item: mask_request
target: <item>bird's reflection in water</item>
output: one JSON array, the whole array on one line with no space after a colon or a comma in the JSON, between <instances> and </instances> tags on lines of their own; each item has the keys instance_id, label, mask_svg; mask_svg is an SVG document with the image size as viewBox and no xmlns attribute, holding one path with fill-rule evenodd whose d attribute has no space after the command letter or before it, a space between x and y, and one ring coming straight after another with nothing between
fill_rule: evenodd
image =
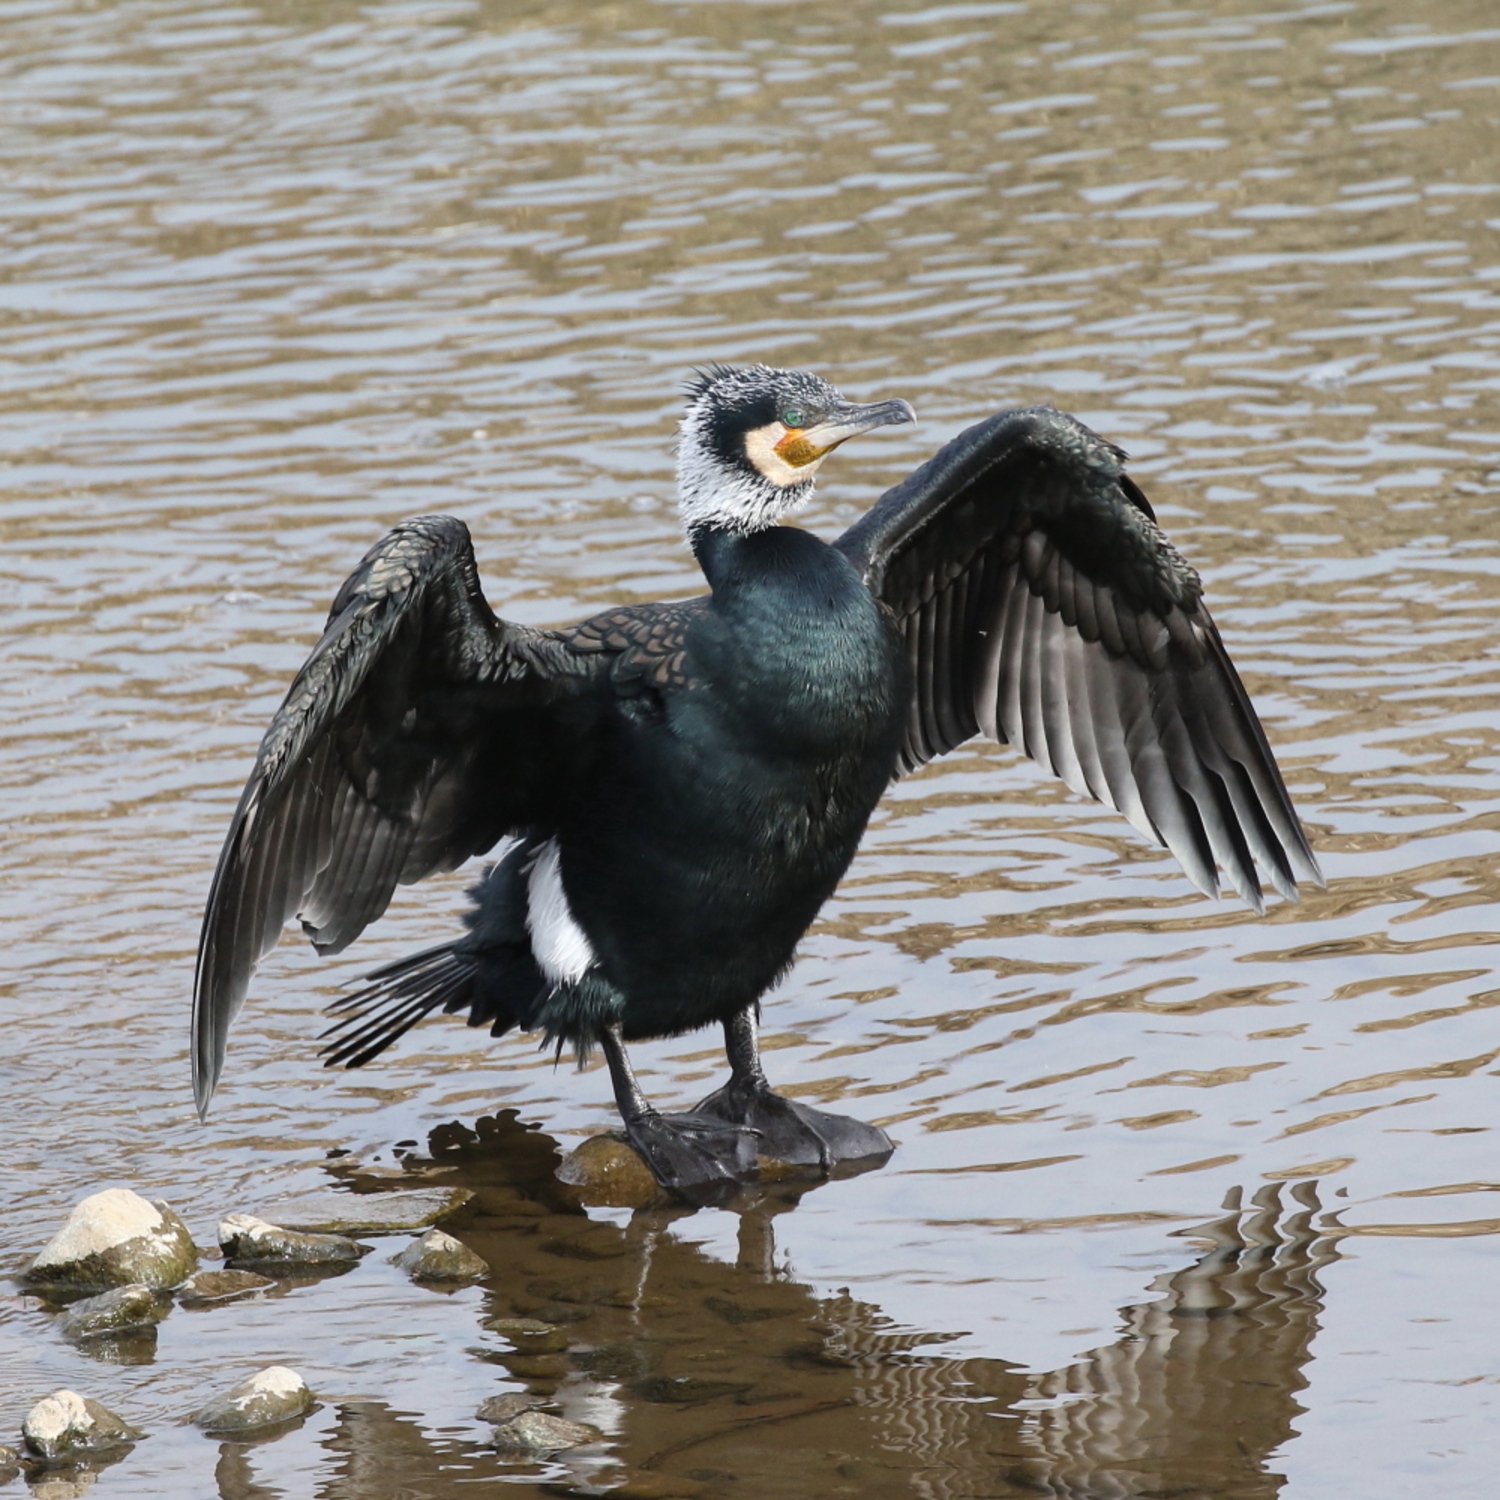
<instances>
[{"instance_id":1,"label":"bird's reflection in water","mask_svg":"<svg viewBox=\"0 0 1500 1500\"><path fill-rule=\"evenodd\" d=\"M1271 1500L1282 1487L1273 1456L1294 1437L1299 1393L1323 1294L1317 1272L1336 1255L1333 1241L1312 1226L1318 1203L1312 1182L1291 1188L1292 1203L1284 1206L1278 1186L1260 1188L1247 1210L1233 1200L1222 1217L1191 1233L1209 1246L1191 1266L1157 1281L1163 1299L1124 1308L1122 1337L1078 1364L1037 1379L1029 1394L1050 1405L1025 1419L1025 1433L1041 1454L1030 1465L1039 1493L1080 1500L1129 1500L1132 1496L1206 1493L1225 1500Z\"/></svg>"},{"instance_id":2,"label":"bird's reflection in water","mask_svg":"<svg viewBox=\"0 0 1500 1500\"><path fill-rule=\"evenodd\" d=\"M473 1215L457 1231L496 1270L483 1306L484 1342L475 1348L474 1403L505 1390L524 1393L604 1432L604 1442L558 1462L508 1456L471 1435L430 1433L416 1420L372 1401L342 1405L322 1439L327 1458L311 1492L325 1500L459 1497L484 1480L509 1480L508 1493L805 1500L809 1494L971 1500L1043 1495L1078 1500L1211 1495L1217 1500L1269 1500L1281 1489L1273 1456L1290 1439L1322 1294L1316 1274L1334 1249L1312 1226L1317 1204L1312 1185L1262 1189L1248 1208L1232 1200L1218 1220L1182 1234L1203 1247L1193 1263L1155 1283L1156 1299L1122 1309L1119 1338L1065 1369L1037 1377L998 1359L943 1357L941 1344L958 1334L898 1327L876 1307L846 1295L821 1298L777 1262L773 1219L796 1205L797 1189L770 1189L742 1209L737 1263L719 1261L671 1231L680 1210L638 1213L622 1224L585 1218L552 1176L556 1145L545 1136L507 1116L434 1132L427 1155L444 1180L474 1189ZM219 1471L221 1500L266 1500L253 1475L254 1453L226 1446ZM523 1318L549 1327L528 1334Z\"/></svg>"},{"instance_id":3,"label":"bird's reflection in water","mask_svg":"<svg viewBox=\"0 0 1500 1500\"><path fill-rule=\"evenodd\" d=\"M1020 1381L998 1361L985 1360L888 1362L863 1396L880 1411L882 1441L921 1460L910 1492L932 1500L1037 1494L1064 1500L1129 1500L1173 1496L1239 1500L1274 1500L1284 1482L1274 1458L1293 1437L1322 1291L1317 1271L1336 1255L1334 1241L1313 1227L1318 1205L1314 1183L1294 1185L1284 1205L1280 1186L1263 1186L1245 1208L1236 1189L1219 1218L1178 1234L1204 1247L1196 1261L1152 1284L1160 1299L1121 1308L1119 1337L1068 1367Z\"/></svg>"}]
</instances>

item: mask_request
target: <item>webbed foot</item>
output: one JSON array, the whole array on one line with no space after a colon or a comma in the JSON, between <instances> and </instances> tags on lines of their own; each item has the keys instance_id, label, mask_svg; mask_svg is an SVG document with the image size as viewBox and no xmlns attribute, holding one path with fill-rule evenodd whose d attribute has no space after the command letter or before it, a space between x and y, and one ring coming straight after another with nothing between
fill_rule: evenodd
<instances>
[{"instance_id":1,"label":"webbed foot","mask_svg":"<svg viewBox=\"0 0 1500 1500\"><path fill-rule=\"evenodd\" d=\"M743 1126L697 1112L664 1115L651 1109L625 1121L625 1136L663 1188L696 1206L717 1206L730 1199L744 1184L757 1180L758 1143L754 1134Z\"/></svg>"},{"instance_id":2,"label":"webbed foot","mask_svg":"<svg viewBox=\"0 0 1500 1500\"><path fill-rule=\"evenodd\" d=\"M752 1133L761 1156L795 1165L815 1167L828 1176L841 1164L880 1165L892 1154L895 1145L881 1128L855 1119L819 1111L775 1093L765 1086L755 1087L733 1080L701 1102L692 1114L740 1127Z\"/></svg>"}]
</instances>

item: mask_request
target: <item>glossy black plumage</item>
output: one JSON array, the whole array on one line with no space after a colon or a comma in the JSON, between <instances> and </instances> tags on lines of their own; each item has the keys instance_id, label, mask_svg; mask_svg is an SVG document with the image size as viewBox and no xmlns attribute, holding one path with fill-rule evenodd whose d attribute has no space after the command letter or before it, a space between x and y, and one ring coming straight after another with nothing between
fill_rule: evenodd
<instances>
[{"instance_id":1,"label":"glossy black plumage","mask_svg":"<svg viewBox=\"0 0 1500 1500\"><path fill-rule=\"evenodd\" d=\"M462 1011L497 1034L518 1025L581 1048L604 1044L628 1128L662 1180L680 1188L715 1151L740 1165L709 1168L725 1180L743 1174L745 1128L821 1163L875 1151L880 1134L771 1096L754 1054L754 1010L844 870L887 781L984 731L1009 742L1170 847L1199 886L1217 891L1216 866L1258 908L1263 878L1294 899L1297 880L1320 878L1261 729L1202 601L1199 579L1165 539L1113 447L1049 408L999 414L955 438L830 547L803 531L765 524L808 487L775 454L793 453L807 407L807 432L842 437L911 415L900 403L851 409L815 376L711 370L692 394L683 445L707 436L681 463L684 511L712 593L697 600L613 609L564 630L537 630L498 621L483 600L466 527L436 515L405 522L376 545L336 597L326 632L271 725L226 841L205 917L194 1009L195 1089L205 1108L253 968L293 913L321 951L338 952L384 910L394 888L518 837L478 888L466 936L384 969L338 1009L330 1061L363 1063L431 1010ZM735 1070L731 1085L673 1127L643 1104L619 1047L624 1039L677 1032L723 1021ZM787 434L769 457L756 436ZM748 456L732 463L736 429Z\"/></svg>"},{"instance_id":2,"label":"glossy black plumage","mask_svg":"<svg viewBox=\"0 0 1500 1500\"><path fill-rule=\"evenodd\" d=\"M1123 812L1140 831L1169 847L1197 886L1217 895L1216 864L1257 911L1263 906L1259 870L1284 897L1295 900L1297 881L1322 882L1261 727L1204 603L1200 580L1161 533L1145 496L1123 471L1123 453L1059 412L1041 408L1000 414L969 429L887 494L836 543L902 623L916 686L901 762L909 771L979 733L1013 744L1079 791Z\"/></svg>"},{"instance_id":3,"label":"glossy black plumage","mask_svg":"<svg viewBox=\"0 0 1500 1500\"><path fill-rule=\"evenodd\" d=\"M294 914L320 953L338 953L384 911L396 886L460 864L545 809L547 791L539 774L559 727L545 709L567 676L568 657L548 635L497 621L482 598L467 527L448 517L422 517L399 526L374 546L335 597L325 632L270 726L230 827L209 896L198 957L193 1023L195 1091L203 1109L222 1065L228 1026L241 1005L253 970Z\"/></svg>"}]
</instances>

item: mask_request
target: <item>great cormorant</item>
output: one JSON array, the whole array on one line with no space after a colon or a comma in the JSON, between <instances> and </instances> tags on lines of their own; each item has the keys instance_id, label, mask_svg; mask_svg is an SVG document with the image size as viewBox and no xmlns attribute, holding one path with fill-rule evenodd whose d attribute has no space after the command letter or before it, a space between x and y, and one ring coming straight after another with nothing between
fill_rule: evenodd
<instances>
[{"instance_id":1,"label":"great cormorant","mask_svg":"<svg viewBox=\"0 0 1500 1500\"><path fill-rule=\"evenodd\" d=\"M1286 899L1321 877L1254 711L1203 602L1200 580L1159 529L1120 452L1074 419L1046 407L1000 412L954 438L832 544L777 522L809 500L817 467L846 438L915 417L903 400L856 406L809 372L713 366L690 387L676 465L682 521L711 593L694 599L616 608L560 630L498 620L482 596L468 528L449 516L406 520L377 543L335 596L326 630L268 729L218 863L202 930L193 1015L194 1092L205 1111L253 970L294 914L320 953L338 953L385 910L395 888L514 840L474 890L466 935L378 970L364 989L340 1003L327 1062L361 1065L431 1011L463 1012L497 1036L517 1026L579 1051L602 1047L627 1136L664 1186L693 1201L713 1201L755 1173L757 1153L822 1169L890 1153L883 1131L776 1096L764 1079L757 1052L758 1005L844 872L887 783L981 732L1016 747L1171 850L1195 885L1217 895L1219 874L1259 911L1262 874ZM724 1025L731 1079L690 1114L660 1115L639 1091L624 1043L679 1034L714 1022Z\"/></svg>"}]
</instances>

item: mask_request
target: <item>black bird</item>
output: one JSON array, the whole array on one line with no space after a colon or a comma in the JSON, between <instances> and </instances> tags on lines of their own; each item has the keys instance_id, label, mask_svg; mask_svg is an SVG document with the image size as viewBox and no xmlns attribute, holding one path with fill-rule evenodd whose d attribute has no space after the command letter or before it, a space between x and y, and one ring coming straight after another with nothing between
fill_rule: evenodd
<instances>
[{"instance_id":1,"label":"black bird","mask_svg":"<svg viewBox=\"0 0 1500 1500\"><path fill-rule=\"evenodd\" d=\"M419 516L388 532L336 594L325 632L269 727L219 860L202 928L193 1013L194 1087L204 1113L254 967L294 914L320 953L339 953L385 910L395 888L514 840L474 890L465 935L374 972L367 987L340 1003L327 1063L366 1063L430 1011L462 1012L497 1036L519 1026L580 1053L603 1048L627 1136L665 1186L694 1201L713 1201L755 1173L756 1152L822 1169L890 1154L883 1131L776 1096L762 1074L757 1047L759 999L791 966L795 947L848 865L888 782L981 732L1012 744L1170 849L1197 886L1217 895L1218 872L1259 911L1262 876L1291 901L1299 880L1323 883L1255 713L1203 602L1199 577L1170 545L1116 447L1049 407L1002 412L968 429L892 490L834 544L777 522L808 500L820 462L848 437L915 419L904 400L856 406L809 372L713 366L689 388L677 466L682 523L712 592L690 600L616 608L564 629L534 629L497 619L482 596L468 528L449 516ZM628 1065L626 1041L679 1034L717 1021L724 1025L731 1079L689 1114L661 1115L646 1102Z\"/></svg>"}]
</instances>

